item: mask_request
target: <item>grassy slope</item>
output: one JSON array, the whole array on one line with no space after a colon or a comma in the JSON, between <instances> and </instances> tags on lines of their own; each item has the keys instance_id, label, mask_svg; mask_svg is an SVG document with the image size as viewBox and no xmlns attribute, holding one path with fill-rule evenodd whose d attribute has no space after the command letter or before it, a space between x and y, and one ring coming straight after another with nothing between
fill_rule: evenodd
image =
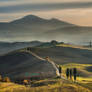
<instances>
[{"instance_id":1,"label":"grassy slope","mask_svg":"<svg viewBox=\"0 0 92 92\"><path fill-rule=\"evenodd\" d=\"M0 83L0 92L12 92L14 90L19 89L17 90L26 89L26 87L24 86L12 83L6 83L2 82L4 83Z\"/></svg>"},{"instance_id":2,"label":"grassy slope","mask_svg":"<svg viewBox=\"0 0 92 92\"><path fill-rule=\"evenodd\" d=\"M92 77L92 71L88 71L87 69L88 67L92 67L92 64L80 64L75 63L71 63L67 64L61 65L63 69L65 75L65 72L66 68L77 68L78 72L78 76L81 77L86 77L84 78L88 77Z\"/></svg>"},{"instance_id":3,"label":"grassy slope","mask_svg":"<svg viewBox=\"0 0 92 92\"><path fill-rule=\"evenodd\" d=\"M0 92L92 92L92 75L90 66L91 68L92 66L92 64L80 64L72 63L62 64L62 66L60 62L59 65L61 65L63 69L63 74L61 75L65 76L65 72L66 68L72 68L76 67L78 70L80 74L78 75L80 75L77 79L77 83L75 83L69 80L55 79L50 79L38 81L34 82L35 86L36 85L42 84L42 85L35 87L30 87L32 88L21 86L22 85L18 85L11 83L0 83ZM69 50L68 51L72 51L71 54L73 52L74 49L74 53L77 50L77 52L76 53L78 53L78 51L82 54L81 55L85 52L91 54L91 51L89 50L84 50L84 48L81 52L81 48L78 47L76 50L76 47L75 49L72 47L73 48L65 46L68 48L66 49L64 45L64 47L62 46L57 46L59 47L41 48L33 48L32 51L43 57L47 55L51 55L51 54L55 56L57 53L57 57L59 57L60 53L61 54L63 49L63 51L66 50L65 51ZM62 58L62 55L68 53L68 52L64 53L64 51L63 54L60 56L61 58L58 59L61 59ZM48 81L52 81L50 80L55 81L56 81L55 83L51 82ZM54 53L54 54L51 53L55 52ZM6 86L9 85L8 87ZM76 59L75 57L74 59Z\"/></svg>"},{"instance_id":4,"label":"grassy slope","mask_svg":"<svg viewBox=\"0 0 92 92\"><path fill-rule=\"evenodd\" d=\"M78 71L78 75L79 75L77 79L78 84L90 89L91 91L92 89L92 71L88 71L87 69L88 67L92 67L92 64L82 64L70 63L71 64L67 64L61 65L63 70L63 74L61 74L65 76L65 72L66 68L72 68L76 67ZM80 70L81 70L81 71L80 72Z\"/></svg>"},{"instance_id":5,"label":"grassy slope","mask_svg":"<svg viewBox=\"0 0 92 92\"><path fill-rule=\"evenodd\" d=\"M86 92L92 92L87 88L85 88L80 85L79 85L75 83L70 82L65 80L57 79L48 80L50 79L46 80L42 80L34 82L35 85L39 85L39 86L37 87L33 87L29 88L31 87L26 87L18 85L12 83L8 83L4 84L6 83L1 83L0 86L0 92L83 92L81 91ZM46 85L41 85L38 84L44 84Z\"/></svg>"},{"instance_id":6,"label":"grassy slope","mask_svg":"<svg viewBox=\"0 0 92 92\"><path fill-rule=\"evenodd\" d=\"M25 87L21 85L19 85L12 83L0 83L0 92L92 92L92 77L82 75L77 78L77 82L75 83L71 80L55 79L48 79L37 81L35 81L32 83L33 87L29 88L31 87ZM71 63L69 64L65 64L61 65L63 70L62 76L63 74L64 78L65 76L66 78L65 73L66 68L73 68L75 67L80 70L86 71L85 75L87 75L87 73L88 73L92 74L90 71L87 71L87 67L88 67L92 66L91 64L81 64Z\"/></svg>"},{"instance_id":7,"label":"grassy slope","mask_svg":"<svg viewBox=\"0 0 92 92\"><path fill-rule=\"evenodd\" d=\"M83 63L88 64L92 64L92 50L86 48L82 48L81 46L81 48L77 47L76 48L68 46L67 47L65 46L55 46L51 47L42 47L44 48L40 47L38 48L34 48L30 49L33 50L31 51L35 53L41 57L46 58L44 57L49 56L54 62L58 64L73 63L78 63L85 64Z\"/></svg>"},{"instance_id":8,"label":"grassy slope","mask_svg":"<svg viewBox=\"0 0 92 92\"><path fill-rule=\"evenodd\" d=\"M51 63L50 63L46 60L41 60L43 59L39 58L31 53L24 51L14 51L16 52L9 53L5 55L0 57L0 74L3 76L7 76L13 79L14 78L20 78L31 77L35 76L35 74L38 76L48 77L52 77L54 76L55 78L56 74L56 70Z\"/></svg>"}]
</instances>

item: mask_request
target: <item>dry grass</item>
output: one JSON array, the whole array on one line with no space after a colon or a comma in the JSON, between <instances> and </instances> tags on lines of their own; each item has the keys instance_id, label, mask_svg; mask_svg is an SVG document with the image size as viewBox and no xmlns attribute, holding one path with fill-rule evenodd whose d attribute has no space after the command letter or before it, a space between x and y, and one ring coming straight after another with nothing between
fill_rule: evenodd
<instances>
[{"instance_id":1,"label":"dry grass","mask_svg":"<svg viewBox=\"0 0 92 92\"><path fill-rule=\"evenodd\" d=\"M85 87L86 88L90 89L92 92L92 72L87 70L87 67L92 67L92 64L82 64L70 63L71 64L66 64L62 65L63 71L62 75L66 77L65 74L66 67L67 68L77 68L79 75L77 78L77 83L80 85ZM81 72L80 73L80 71L81 71Z\"/></svg>"},{"instance_id":2,"label":"dry grass","mask_svg":"<svg viewBox=\"0 0 92 92\"><path fill-rule=\"evenodd\" d=\"M92 48L90 48L78 45L68 44L60 44L55 46L63 47L67 47L76 48L83 49L92 50Z\"/></svg>"},{"instance_id":3,"label":"dry grass","mask_svg":"<svg viewBox=\"0 0 92 92\"><path fill-rule=\"evenodd\" d=\"M44 85L41 85L37 87L27 87L20 85L19 85L12 83L1 83L0 86L0 92L92 92L88 89L83 87L78 85L78 84L70 82L65 80L59 79L54 79L50 80L48 79L46 80L36 81L35 84L40 83L46 83L46 85L42 86Z\"/></svg>"}]
</instances>

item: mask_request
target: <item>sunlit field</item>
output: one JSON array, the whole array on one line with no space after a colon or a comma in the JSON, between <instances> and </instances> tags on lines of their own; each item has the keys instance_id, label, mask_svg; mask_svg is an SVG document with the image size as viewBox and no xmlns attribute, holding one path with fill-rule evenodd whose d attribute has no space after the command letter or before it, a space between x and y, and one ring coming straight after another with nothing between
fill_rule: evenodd
<instances>
[{"instance_id":1,"label":"sunlit field","mask_svg":"<svg viewBox=\"0 0 92 92\"><path fill-rule=\"evenodd\" d=\"M46 79L37 81L33 81L32 84L33 85L30 85L26 86L13 83L10 82L10 83L1 82L0 85L0 92L92 92L91 89L92 91L92 76L91 78L92 73L88 71L87 72L87 67L91 67L92 65L88 64L79 64L69 63L71 64L67 64L61 65L62 69L63 73L62 71L62 77L63 75L65 79L56 78L54 79ZM65 72L66 68L75 68L75 67L77 68L79 75L77 78L77 81L74 81L72 76L72 80L68 79L66 79L66 77ZM90 76L87 75L87 76L84 75L89 74ZM81 76L80 73L80 69L81 71Z\"/></svg>"},{"instance_id":2,"label":"sunlit field","mask_svg":"<svg viewBox=\"0 0 92 92\"><path fill-rule=\"evenodd\" d=\"M76 83L90 89L91 91L92 89L92 70L91 72L92 68L92 64L81 64L69 63L71 64L66 64L61 66L63 70L62 76L63 75L65 78L65 72L66 68L77 68L78 73L77 78L77 79ZM73 79L73 76L71 81L75 81Z\"/></svg>"},{"instance_id":3,"label":"sunlit field","mask_svg":"<svg viewBox=\"0 0 92 92\"><path fill-rule=\"evenodd\" d=\"M54 79L50 80L48 79L49 80L45 80L37 81L35 84L34 82L35 86L36 87L27 87L19 85L18 85L11 83L1 83L0 86L0 92L83 92L81 91L86 92L91 92L88 88L82 87L82 86L72 82L60 79ZM51 81L51 84L50 82ZM45 85L42 85L43 84Z\"/></svg>"}]
</instances>

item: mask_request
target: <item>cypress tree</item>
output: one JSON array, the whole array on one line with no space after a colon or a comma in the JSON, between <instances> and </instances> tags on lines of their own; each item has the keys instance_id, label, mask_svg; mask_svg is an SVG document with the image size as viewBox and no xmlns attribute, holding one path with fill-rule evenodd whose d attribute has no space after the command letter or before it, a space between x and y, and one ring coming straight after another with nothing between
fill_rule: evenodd
<instances>
[{"instance_id":1,"label":"cypress tree","mask_svg":"<svg viewBox=\"0 0 92 92\"><path fill-rule=\"evenodd\" d=\"M66 71L66 76L68 80L70 73L69 75L69 70L71 69L67 68Z\"/></svg>"},{"instance_id":2,"label":"cypress tree","mask_svg":"<svg viewBox=\"0 0 92 92\"><path fill-rule=\"evenodd\" d=\"M77 74L77 69L75 68L74 67L73 72L74 79L76 82Z\"/></svg>"},{"instance_id":3,"label":"cypress tree","mask_svg":"<svg viewBox=\"0 0 92 92\"><path fill-rule=\"evenodd\" d=\"M61 74L62 73L62 69L59 65L59 73Z\"/></svg>"},{"instance_id":4,"label":"cypress tree","mask_svg":"<svg viewBox=\"0 0 92 92\"><path fill-rule=\"evenodd\" d=\"M72 79L72 69L70 69L70 79Z\"/></svg>"}]
</instances>

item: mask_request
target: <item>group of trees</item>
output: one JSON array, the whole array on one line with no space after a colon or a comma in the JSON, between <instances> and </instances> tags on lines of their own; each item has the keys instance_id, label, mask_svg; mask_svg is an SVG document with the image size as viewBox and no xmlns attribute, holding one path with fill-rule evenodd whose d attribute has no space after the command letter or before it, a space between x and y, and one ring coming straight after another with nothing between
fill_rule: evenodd
<instances>
[{"instance_id":1,"label":"group of trees","mask_svg":"<svg viewBox=\"0 0 92 92\"><path fill-rule=\"evenodd\" d=\"M72 76L76 82L77 74L77 69L76 68L70 69L72 68L67 68L66 71L66 75L67 79L71 79L72 81ZM58 68L60 74L61 76L62 70L61 66L60 65Z\"/></svg>"},{"instance_id":2,"label":"group of trees","mask_svg":"<svg viewBox=\"0 0 92 92\"><path fill-rule=\"evenodd\" d=\"M75 68L71 69L67 68L66 71L66 76L68 80L69 78L72 79L72 75L73 77L76 82L77 74L77 69Z\"/></svg>"}]
</instances>

